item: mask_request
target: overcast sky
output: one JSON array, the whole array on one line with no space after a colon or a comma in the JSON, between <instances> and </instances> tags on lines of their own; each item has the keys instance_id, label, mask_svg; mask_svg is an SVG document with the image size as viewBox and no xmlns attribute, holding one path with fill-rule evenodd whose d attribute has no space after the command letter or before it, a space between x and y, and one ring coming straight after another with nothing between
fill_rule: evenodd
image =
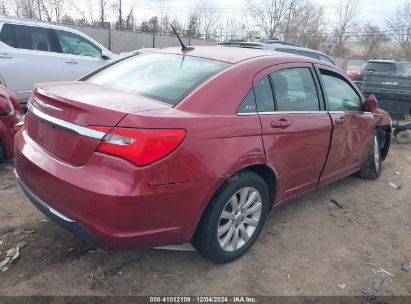
<instances>
[{"instance_id":1,"label":"overcast sky","mask_svg":"<svg viewBox=\"0 0 411 304\"><path fill-rule=\"evenodd\" d=\"M359 0L359 8L358 17L359 21L368 22L384 27L385 25L385 20L394 13L398 5L402 5L406 0ZM159 12L158 5L161 0L122 0L123 4L124 10L128 10L132 5L135 9L134 11L139 23L143 19L147 19ZM233 15L241 17L244 13L244 0L215 0L215 1L221 9L223 18ZM168 8L170 7L169 15L174 16L181 16L184 22L191 6L195 4L195 1L191 0L169 0ZM327 21L332 20L337 0L311 0L324 7ZM109 3L116 3L118 0L113 0ZM112 19L114 17L114 13L110 14ZM114 10L113 6L111 6L111 11L113 12ZM73 0L77 2L80 0Z\"/></svg>"}]
</instances>

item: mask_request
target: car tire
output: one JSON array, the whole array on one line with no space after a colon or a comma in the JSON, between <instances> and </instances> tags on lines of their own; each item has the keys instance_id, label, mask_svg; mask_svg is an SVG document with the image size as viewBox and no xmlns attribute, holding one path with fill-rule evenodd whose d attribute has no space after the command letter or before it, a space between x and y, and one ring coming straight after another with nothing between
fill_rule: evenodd
<instances>
[{"instance_id":1,"label":"car tire","mask_svg":"<svg viewBox=\"0 0 411 304\"><path fill-rule=\"evenodd\" d=\"M410 137L408 132L406 131L408 130L403 130L399 132L395 135L395 137L396 141L401 144L406 144L410 142Z\"/></svg>"},{"instance_id":2,"label":"car tire","mask_svg":"<svg viewBox=\"0 0 411 304\"><path fill-rule=\"evenodd\" d=\"M201 219L193 238L192 243L199 253L217 263L228 263L242 256L253 245L261 231L270 205L267 185L262 177L253 172L245 171L235 175L231 178L217 191L204 213Z\"/></svg>"},{"instance_id":3,"label":"car tire","mask_svg":"<svg viewBox=\"0 0 411 304\"><path fill-rule=\"evenodd\" d=\"M374 132L372 142L369 149L367 158L360 170L359 174L362 178L371 179L376 179L380 176L381 172L382 161L381 154L381 150L377 132Z\"/></svg>"}]
</instances>

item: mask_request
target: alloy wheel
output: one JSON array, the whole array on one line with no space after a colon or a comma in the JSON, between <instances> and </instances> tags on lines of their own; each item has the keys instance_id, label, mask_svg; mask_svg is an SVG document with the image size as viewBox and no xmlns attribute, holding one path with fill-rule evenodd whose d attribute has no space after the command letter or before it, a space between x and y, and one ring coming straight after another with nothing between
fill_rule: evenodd
<instances>
[{"instance_id":1,"label":"alloy wheel","mask_svg":"<svg viewBox=\"0 0 411 304\"><path fill-rule=\"evenodd\" d=\"M245 187L236 192L228 201L223 210L219 220L217 234L220 247L224 250L230 252L235 251L246 244L254 233L260 221L262 212L262 201L260 193L255 188L249 187Z\"/></svg>"}]
</instances>

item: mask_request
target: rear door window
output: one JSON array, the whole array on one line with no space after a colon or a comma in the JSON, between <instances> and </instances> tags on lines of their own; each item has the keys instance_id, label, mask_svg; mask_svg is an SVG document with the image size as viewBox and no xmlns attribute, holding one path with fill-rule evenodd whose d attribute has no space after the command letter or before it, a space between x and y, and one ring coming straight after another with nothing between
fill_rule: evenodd
<instances>
[{"instance_id":1,"label":"rear door window","mask_svg":"<svg viewBox=\"0 0 411 304\"><path fill-rule=\"evenodd\" d=\"M319 100L315 83L310 68L291 68L275 72L270 74L274 88L274 93L278 111L288 112L301 111L319 111Z\"/></svg>"},{"instance_id":2,"label":"rear door window","mask_svg":"<svg viewBox=\"0 0 411 304\"><path fill-rule=\"evenodd\" d=\"M269 77L267 76L263 78L262 78L257 85L255 85L254 89L258 112L270 112L275 111L275 105L274 100L273 93Z\"/></svg>"},{"instance_id":3,"label":"rear door window","mask_svg":"<svg viewBox=\"0 0 411 304\"><path fill-rule=\"evenodd\" d=\"M1 30L0 35L0 41L12 47L17 47L17 43L12 26L9 24L4 24Z\"/></svg>"},{"instance_id":4,"label":"rear door window","mask_svg":"<svg viewBox=\"0 0 411 304\"><path fill-rule=\"evenodd\" d=\"M330 71L326 70L320 69L321 76L324 87L324 92L328 98L329 108L330 111L342 111L344 112L361 111L362 102L360 97L347 81L346 81L339 75Z\"/></svg>"},{"instance_id":5,"label":"rear door window","mask_svg":"<svg viewBox=\"0 0 411 304\"><path fill-rule=\"evenodd\" d=\"M47 28L38 27L32 26L18 25L12 24L14 25L10 25L14 33L15 37L15 42L14 47L22 49L41 51L48 52L57 52L53 38L53 34L51 30Z\"/></svg>"}]
</instances>

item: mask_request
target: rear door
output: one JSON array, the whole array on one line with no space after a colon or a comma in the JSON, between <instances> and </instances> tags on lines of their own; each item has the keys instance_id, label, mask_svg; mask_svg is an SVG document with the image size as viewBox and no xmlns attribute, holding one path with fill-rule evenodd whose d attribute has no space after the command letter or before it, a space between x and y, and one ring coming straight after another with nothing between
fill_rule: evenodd
<instances>
[{"instance_id":1,"label":"rear door","mask_svg":"<svg viewBox=\"0 0 411 304\"><path fill-rule=\"evenodd\" d=\"M304 192L316 187L327 158L332 127L329 115L324 109L322 99L318 93L318 83L314 77L312 65L308 63L291 63L273 66L259 73L254 80L254 88L257 104L257 108L262 125L263 137L267 163L277 171L278 181L276 203L284 201Z\"/></svg>"},{"instance_id":2,"label":"rear door","mask_svg":"<svg viewBox=\"0 0 411 304\"><path fill-rule=\"evenodd\" d=\"M61 57L65 80L75 80L95 70L108 63L109 61L102 58L102 50L90 41L81 36L71 32L60 30L55 30L58 42L62 52L62 56Z\"/></svg>"},{"instance_id":3,"label":"rear door","mask_svg":"<svg viewBox=\"0 0 411 304\"><path fill-rule=\"evenodd\" d=\"M333 130L329 154L327 162L321 177L320 185L326 184L353 173L360 169L366 156L371 142L374 125L374 117L372 113L363 111L363 101L361 96L351 83L347 80L343 74L326 66L316 65L322 87L325 100L333 125Z\"/></svg>"},{"instance_id":4,"label":"rear door","mask_svg":"<svg viewBox=\"0 0 411 304\"><path fill-rule=\"evenodd\" d=\"M8 88L15 92L17 98L21 101L27 101L30 96L34 84L42 82L60 81L64 80L63 72L57 46L53 37L52 31L48 28L4 23L1 29L0 36L0 72Z\"/></svg>"}]
</instances>

